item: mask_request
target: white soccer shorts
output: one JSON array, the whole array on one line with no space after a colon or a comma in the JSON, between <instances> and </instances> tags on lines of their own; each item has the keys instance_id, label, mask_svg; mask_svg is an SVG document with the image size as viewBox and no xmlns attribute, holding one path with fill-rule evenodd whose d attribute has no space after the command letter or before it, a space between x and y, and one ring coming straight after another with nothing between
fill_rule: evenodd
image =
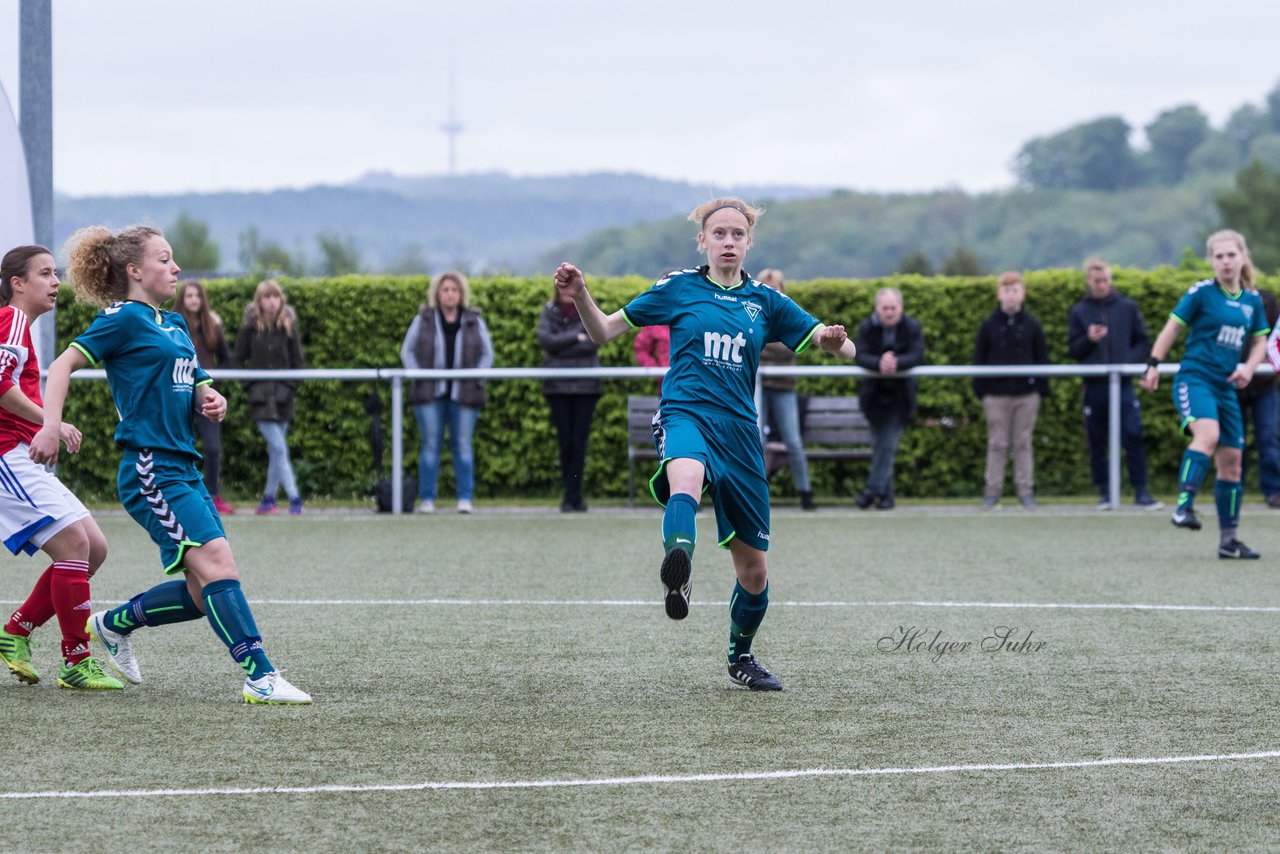
<instances>
[{"instance_id":1,"label":"white soccer shorts","mask_svg":"<svg viewBox=\"0 0 1280 854\"><path fill-rule=\"evenodd\" d=\"M0 457L0 536L12 554L34 554L59 532L90 514L82 502L63 485L49 470L31 460L29 446L24 442Z\"/></svg>"}]
</instances>

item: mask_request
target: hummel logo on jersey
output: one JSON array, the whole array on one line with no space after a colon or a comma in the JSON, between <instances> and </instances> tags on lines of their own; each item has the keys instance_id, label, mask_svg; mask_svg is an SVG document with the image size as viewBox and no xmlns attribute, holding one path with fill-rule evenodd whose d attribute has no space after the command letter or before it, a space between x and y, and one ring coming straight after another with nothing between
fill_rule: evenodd
<instances>
[{"instance_id":1,"label":"hummel logo on jersey","mask_svg":"<svg viewBox=\"0 0 1280 854\"><path fill-rule=\"evenodd\" d=\"M718 301L734 302L738 302L738 298L734 296L730 296L719 294L714 294L714 299Z\"/></svg>"},{"instance_id":2,"label":"hummel logo on jersey","mask_svg":"<svg viewBox=\"0 0 1280 854\"><path fill-rule=\"evenodd\" d=\"M85 601L80 604L74 607L73 609L78 611L83 610L87 611L92 610L92 606L90 601Z\"/></svg>"},{"instance_id":3,"label":"hummel logo on jersey","mask_svg":"<svg viewBox=\"0 0 1280 854\"><path fill-rule=\"evenodd\" d=\"M704 359L739 364L743 362L742 350L746 343L744 336L740 331L732 338L727 334L709 331L704 333Z\"/></svg>"},{"instance_id":4,"label":"hummel logo on jersey","mask_svg":"<svg viewBox=\"0 0 1280 854\"><path fill-rule=\"evenodd\" d=\"M754 322L762 310L762 306L752 302L744 302L742 305L748 314L751 321Z\"/></svg>"}]
</instances>

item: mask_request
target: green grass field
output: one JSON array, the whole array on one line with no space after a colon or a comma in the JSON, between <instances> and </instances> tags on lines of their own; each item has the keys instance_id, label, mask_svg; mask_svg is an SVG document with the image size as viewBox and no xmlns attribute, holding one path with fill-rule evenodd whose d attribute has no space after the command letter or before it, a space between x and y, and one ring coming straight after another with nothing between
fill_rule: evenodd
<instances>
[{"instance_id":1,"label":"green grass field","mask_svg":"<svg viewBox=\"0 0 1280 854\"><path fill-rule=\"evenodd\" d=\"M1165 515L1046 507L1034 514L906 507L893 513L775 511L770 606L755 650L787 687L781 694L753 694L728 682L723 661L732 570L704 510L690 619L670 623L658 603L658 514L609 510L577 517L527 511L427 518L316 514L296 519L231 517L228 527L269 653L316 702L300 709L240 705L238 672L204 621L135 634L145 684L95 696L56 689L57 626L45 626L35 660L46 680L34 688L0 681L5 851L166 850L926 850L1274 850L1280 835L1280 738L1275 655L1280 647L1280 528L1268 510L1250 506L1240 536L1265 556L1255 563L1218 561L1214 532L1173 530ZM160 579L156 552L127 517L101 517L114 552L94 585L97 600L121 600ZM25 596L42 563L13 559L0 578L4 614ZM1003 626L1025 651L982 651ZM913 626L935 650L891 648Z\"/></svg>"}]
</instances>

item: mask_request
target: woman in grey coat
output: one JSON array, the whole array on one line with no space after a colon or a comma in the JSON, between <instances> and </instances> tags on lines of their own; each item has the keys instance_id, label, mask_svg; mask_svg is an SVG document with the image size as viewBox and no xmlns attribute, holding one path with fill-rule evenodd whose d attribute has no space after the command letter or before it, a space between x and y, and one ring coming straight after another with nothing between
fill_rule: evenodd
<instances>
[{"instance_id":1,"label":"woman in grey coat","mask_svg":"<svg viewBox=\"0 0 1280 854\"><path fill-rule=\"evenodd\" d=\"M563 488L561 512L585 512L588 508L582 496L582 486L589 435L595 407L603 391L603 380L586 378L544 379L543 392L547 399L553 424L557 432ZM561 301L558 295L543 306L536 336L544 352L544 366L550 368L584 368L599 367L598 346L588 335L573 300Z\"/></svg>"},{"instance_id":2,"label":"woman in grey coat","mask_svg":"<svg viewBox=\"0 0 1280 854\"><path fill-rule=\"evenodd\" d=\"M483 379L414 381L408 396L420 431L418 513L433 513L444 432L448 428L456 483L458 513L472 513L475 481L472 438L479 413L486 399ZM422 306L410 325L402 346L402 363L408 369L485 369L493 366L493 345L488 328L477 310L470 308L470 292L466 277L459 272L449 271L434 275L429 285L426 305Z\"/></svg>"}]
</instances>

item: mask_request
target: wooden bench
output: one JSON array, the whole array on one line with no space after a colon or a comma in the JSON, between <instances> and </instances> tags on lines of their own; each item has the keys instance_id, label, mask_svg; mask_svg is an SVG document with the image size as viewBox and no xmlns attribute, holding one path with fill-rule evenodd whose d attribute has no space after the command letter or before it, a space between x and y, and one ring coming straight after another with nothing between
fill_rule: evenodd
<instances>
[{"instance_id":1,"label":"wooden bench","mask_svg":"<svg viewBox=\"0 0 1280 854\"><path fill-rule=\"evenodd\" d=\"M857 396L828 397L818 396L799 398L802 440L808 459L870 459L872 442L869 424L862 413ZM629 506L635 506L635 467L637 459L658 460L658 455L653 445L652 419L660 398L653 396L628 396L628 490ZM764 444L767 477L771 475L787 463L786 447L780 440L771 439Z\"/></svg>"}]
</instances>

